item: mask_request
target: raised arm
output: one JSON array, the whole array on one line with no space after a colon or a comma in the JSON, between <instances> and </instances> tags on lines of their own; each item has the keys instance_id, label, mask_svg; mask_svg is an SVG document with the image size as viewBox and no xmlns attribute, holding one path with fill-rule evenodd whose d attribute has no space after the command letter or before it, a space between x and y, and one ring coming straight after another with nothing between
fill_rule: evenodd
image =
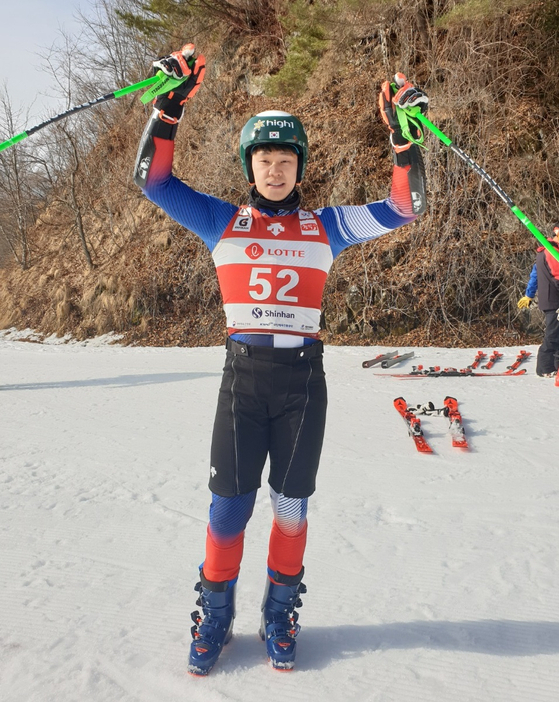
<instances>
[{"instance_id":1,"label":"raised arm","mask_svg":"<svg viewBox=\"0 0 559 702\"><path fill-rule=\"evenodd\" d=\"M424 112L427 108L428 96L421 90L416 88L400 73L394 77L399 90L394 94L391 84L387 81L382 84L379 100L379 105L382 118L390 131L390 142L392 146L394 163L390 195L387 199L359 206L343 206L327 208L321 211L320 215L328 234L334 255L353 244L360 243L376 238L406 224L413 222L426 208L425 171L420 147L404 137L396 112L395 106L405 107L419 105ZM410 124L410 131L415 130L414 126Z\"/></svg>"},{"instance_id":2,"label":"raised arm","mask_svg":"<svg viewBox=\"0 0 559 702\"><path fill-rule=\"evenodd\" d=\"M202 54L194 57L195 46L187 43L181 50L155 61L153 65L155 70L161 70L167 75L178 79L188 76L175 90L156 98L152 114L142 135L134 169L134 180L148 198L163 209L172 218L201 237L211 250L236 210L234 206L217 198L194 190L172 174L174 143L178 125L182 118L185 105L198 91L205 75L205 60Z\"/></svg>"}]
</instances>

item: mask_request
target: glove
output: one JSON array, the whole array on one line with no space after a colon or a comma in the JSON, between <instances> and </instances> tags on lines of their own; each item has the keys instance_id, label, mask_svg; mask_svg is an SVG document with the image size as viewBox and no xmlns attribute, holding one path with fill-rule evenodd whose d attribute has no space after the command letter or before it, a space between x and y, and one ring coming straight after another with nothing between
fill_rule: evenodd
<instances>
[{"instance_id":1,"label":"glove","mask_svg":"<svg viewBox=\"0 0 559 702\"><path fill-rule=\"evenodd\" d=\"M518 309L520 309L529 308L532 302L533 302L533 298L526 296L522 296L524 297L520 298L517 304Z\"/></svg>"},{"instance_id":2,"label":"glove","mask_svg":"<svg viewBox=\"0 0 559 702\"><path fill-rule=\"evenodd\" d=\"M176 51L167 56L160 58L153 62L154 71L155 73L160 70L168 76L179 80L185 76L190 74L191 70L187 60L193 57L195 46L191 43L187 43L182 47L180 51Z\"/></svg>"},{"instance_id":3,"label":"glove","mask_svg":"<svg viewBox=\"0 0 559 702\"><path fill-rule=\"evenodd\" d=\"M161 71L167 76L178 79L188 76L186 80L169 93L157 97L154 101L154 108L158 110L160 119L171 124L177 124L182 117L185 102L194 96L200 87L205 75L205 59L201 54L194 58L195 46L191 42L184 45L180 51L176 51L153 62L154 72Z\"/></svg>"},{"instance_id":4,"label":"glove","mask_svg":"<svg viewBox=\"0 0 559 702\"><path fill-rule=\"evenodd\" d=\"M421 111L424 116L427 112L429 99L425 92L417 88L407 80L403 73L396 73L394 77L394 81L399 88L393 98L394 104L403 109L410 107L419 106Z\"/></svg>"},{"instance_id":5,"label":"glove","mask_svg":"<svg viewBox=\"0 0 559 702\"><path fill-rule=\"evenodd\" d=\"M390 137L391 143L396 153L408 150L413 143L403 137L401 126L396 113L396 106L403 108L419 106L423 114L427 112L428 98L423 91L413 86L402 73L398 73L393 77L398 89L394 95L390 81L383 82L379 96L379 105L381 116L391 133ZM415 126L410 123L410 131L416 132L419 139L421 135Z\"/></svg>"}]
</instances>

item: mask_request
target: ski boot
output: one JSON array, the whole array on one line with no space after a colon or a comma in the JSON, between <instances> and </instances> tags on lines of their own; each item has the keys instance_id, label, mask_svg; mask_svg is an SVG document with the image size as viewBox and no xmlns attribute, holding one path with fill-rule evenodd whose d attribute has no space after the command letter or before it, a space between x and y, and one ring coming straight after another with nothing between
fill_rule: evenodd
<instances>
[{"instance_id":1,"label":"ski boot","mask_svg":"<svg viewBox=\"0 0 559 702\"><path fill-rule=\"evenodd\" d=\"M277 572L268 571L268 578L262 606L262 618L259 633L261 637L266 643L268 657L274 669L290 671L294 665L296 650L296 643L295 638L300 630L300 626L297 622L299 614L294 609L302 606L300 595L306 593L306 586L301 582L304 572L304 567L297 576L287 576Z\"/></svg>"},{"instance_id":2,"label":"ski boot","mask_svg":"<svg viewBox=\"0 0 559 702\"><path fill-rule=\"evenodd\" d=\"M231 639L235 612L235 599L236 581L214 582L207 580L201 569L200 574L201 582L197 583L194 589L201 594L196 603L202 610L204 617L202 618L198 610L192 612L191 616L194 623L191 630L193 640L190 650L188 670L190 674L198 676L206 676L214 666L224 646Z\"/></svg>"}]
</instances>

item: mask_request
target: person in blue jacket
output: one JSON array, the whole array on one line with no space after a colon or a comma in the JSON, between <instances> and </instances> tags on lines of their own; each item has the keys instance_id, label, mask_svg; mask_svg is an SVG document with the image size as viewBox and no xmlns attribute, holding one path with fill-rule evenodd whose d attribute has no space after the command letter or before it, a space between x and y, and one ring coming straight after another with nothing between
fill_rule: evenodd
<instances>
[{"instance_id":1,"label":"person in blue jacket","mask_svg":"<svg viewBox=\"0 0 559 702\"><path fill-rule=\"evenodd\" d=\"M205 558L199 571L198 610L192 613L194 624L188 671L198 676L208 675L231 636L235 614L235 592L243 551L245 528L251 516L266 459L270 461L269 483L273 517L268 549L267 570L260 631L272 667L288 671L294 666L298 612L303 587L303 558L307 536L307 505L314 491L325 426L327 398L320 337L321 294L333 259L349 246L374 239L415 220L426 208L424 169L419 146L403 137L395 107L427 106L427 96L398 73L395 78L396 92L387 80L382 86L379 101L381 115L389 130L394 162L390 195L379 202L307 210L301 207L298 187L304 175L309 152L307 134L298 117L280 110L267 110L249 118L241 132L239 150L241 166L251 188L242 206L194 190L172 174L174 140L186 101L197 92L204 76L205 62L190 43L180 50L154 62L154 68L176 78L188 78L172 92L158 97L140 143L134 175L135 182L152 202L203 240L212 254L224 303L227 330L226 359L212 436L209 484L211 499Z\"/></svg>"},{"instance_id":2,"label":"person in blue jacket","mask_svg":"<svg viewBox=\"0 0 559 702\"><path fill-rule=\"evenodd\" d=\"M545 327L544 338L537 355L536 372L540 377L555 377L559 366L559 263L544 246L540 246L537 250L536 261L532 268L525 294L517 303L519 309L529 308L537 294L539 309L545 314ZM549 240L552 246L559 252L559 222L552 227L552 236Z\"/></svg>"}]
</instances>

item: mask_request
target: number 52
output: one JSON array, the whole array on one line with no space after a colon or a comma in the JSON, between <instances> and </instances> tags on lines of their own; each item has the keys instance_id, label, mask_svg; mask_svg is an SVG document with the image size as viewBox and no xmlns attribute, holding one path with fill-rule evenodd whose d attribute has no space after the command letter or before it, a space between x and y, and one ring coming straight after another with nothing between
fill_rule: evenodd
<instances>
[{"instance_id":1,"label":"number 52","mask_svg":"<svg viewBox=\"0 0 559 702\"><path fill-rule=\"evenodd\" d=\"M272 278L272 268L266 267L256 267L251 269L251 273L249 283L249 288L258 288L249 290L249 294L254 300L263 301L269 299L272 295L273 290L270 278ZM283 269L278 271L276 277L280 279L288 278L287 282L277 290L276 297L277 301L284 302L298 302L298 297L286 294L295 287L299 281L299 275L296 270L288 269Z\"/></svg>"}]
</instances>

